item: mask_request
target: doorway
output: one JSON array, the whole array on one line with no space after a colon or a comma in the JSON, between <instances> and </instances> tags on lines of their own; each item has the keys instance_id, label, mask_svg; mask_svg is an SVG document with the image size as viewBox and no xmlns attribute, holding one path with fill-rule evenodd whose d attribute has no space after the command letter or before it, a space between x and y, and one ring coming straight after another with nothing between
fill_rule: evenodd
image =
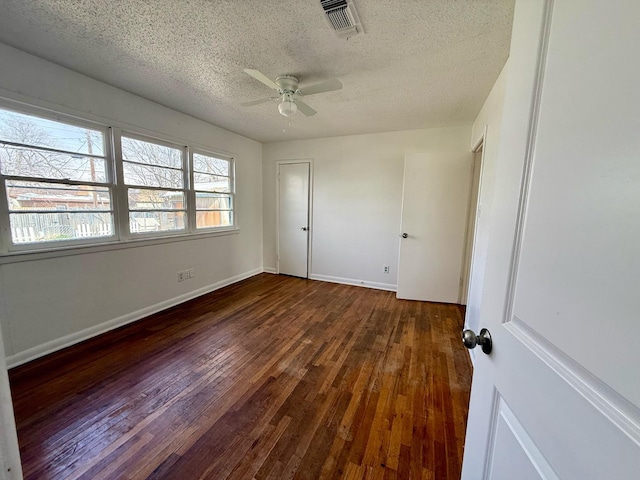
<instances>
[{"instance_id":1,"label":"doorway","mask_svg":"<svg viewBox=\"0 0 640 480\"><path fill-rule=\"evenodd\" d=\"M308 278L309 270L310 225L311 173L311 161L282 161L277 163L278 202L277 229L277 249L278 273L304 278Z\"/></svg>"},{"instance_id":2,"label":"doorway","mask_svg":"<svg viewBox=\"0 0 640 480\"><path fill-rule=\"evenodd\" d=\"M468 301L470 282L473 267L472 262L474 250L480 193L481 176L483 161L483 152L484 136L473 151L472 169L467 222L463 263L459 303L463 305L467 305Z\"/></svg>"}]
</instances>

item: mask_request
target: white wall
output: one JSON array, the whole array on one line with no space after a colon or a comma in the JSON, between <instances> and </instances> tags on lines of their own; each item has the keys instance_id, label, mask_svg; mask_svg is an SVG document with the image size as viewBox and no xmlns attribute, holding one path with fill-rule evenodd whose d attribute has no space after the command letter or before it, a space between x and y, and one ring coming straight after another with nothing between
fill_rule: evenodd
<instances>
[{"instance_id":1,"label":"white wall","mask_svg":"<svg viewBox=\"0 0 640 480\"><path fill-rule=\"evenodd\" d=\"M228 235L45 259L40 259L0 264L0 305L4 304L0 317L8 365L15 365L125 322L131 321L193 296L262 271L262 147L259 143L159 105L7 46L0 46L0 97L24 101L109 124L115 124L152 134L156 133L212 149L230 153L236 157L237 198L236 203L239 232ZM195 266L196 277L178 284L176 271Z\"/></svg>"},{"instance_id":2,"label":"white wall","mask_svg":"<svg viewBox=\"0 0 640 480\"><path fill-rule=\"evenodd\" d=\"M264 265L266 270L276 271L276 164L278 160L313 159L312 252L311 278L343 282L396 290L404 157L409 153L452 152L468 152L471 129L469 125L463 126L271 143L263 145L264 237ZM390 265L390 274L383 273L383 265Z\"/></svg>"},{"instance_id":3,"label":"white wall","mask_svg":"<svg viewBox=\"0 0 640 480\"><path fill-rule=\"evenodd\" d=\"M508 61L486 100L473 125L472 129L471 148L475 147L481 141L486 129L486 134L483 145L483 160L481 172L476 228L465 323L465 327L477 332L480 328L479 312L483 289L489 231L489 221L491 217L492 205L498 148L500 136L505 89L508 67Z\"/></svg>"}]
</instances>

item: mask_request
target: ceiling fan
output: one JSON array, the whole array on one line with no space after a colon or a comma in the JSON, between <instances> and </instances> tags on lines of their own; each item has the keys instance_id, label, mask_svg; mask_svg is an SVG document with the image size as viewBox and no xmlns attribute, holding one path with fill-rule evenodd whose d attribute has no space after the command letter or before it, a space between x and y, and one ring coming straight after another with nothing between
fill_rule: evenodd
<instances>
[{"instance_id":1,"label":"ceiling fan","mask_svg":"<svg viewBox=\"0 0 640 480\"><path fill-rule=\"evenodd\" d=\"M315 110L301 100L300 97L338 90L342 89L342 83L336 79L329 80L322 82L300 89L298 78L292 75L280 75L276 77L275 82L259 71L251 69L244 69L245 72L268 87L274 89L278 93L278 97L269 97L253 101L242 103L241 106L252 106L268 102L281 97L281 101L278 107L279 113L285 117L289 117L299 111L306 116L311 116L317 113Z\"/></svg>"}]
</instances>

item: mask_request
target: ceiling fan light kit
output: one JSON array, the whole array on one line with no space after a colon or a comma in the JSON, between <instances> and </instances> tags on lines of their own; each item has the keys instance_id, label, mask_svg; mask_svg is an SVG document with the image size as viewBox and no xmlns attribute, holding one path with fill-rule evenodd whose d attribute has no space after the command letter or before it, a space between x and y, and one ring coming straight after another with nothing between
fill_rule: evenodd
<instances>
[{"instance_id":1,"label":"ceiling fan light kit","mask_svg":"<svg viewBox=\"0 0 640 480\"><path fill-rule=\"evenodd\" d=\"M289 117L296 113L298 109L294 99L295 92L298 90L298 79L292 75L281 75L276 78L275 84L279 87L278 91L282 93L282 101L278 106L278 110L281 115L285 117Z\"/></svg>"},{"instance_id":2,"label":"ceiling fan light kit","mask_svg":"<svg viewBox=\"0 0 640 480\"><path fill-rule=\"evenodd\" d=\"M283 116L287 117L291 116L297 112L297 106L295 102L290 98L286 95L284 95L282 101L278 106L279 113Z\"/></svg>"},{"instance_id":3,"label":"ceiling fan light kit","mask_svg":"<svg viewBox=\"0 0 640 480\"><path fill-rule=\"evenodd\" d=\"M290 117L299 111L306 116L311 116L317 113L314 109L301 100L301 96L308 96L326 92L338 90L342 88L342 83L336 79L329 80L315 84L305 88L299 88L299 81L297 77L292 75L280 75L276 77L275 82L258 70L248 69L244 69L246 73L270 88L276 91L281 100L278 106L278 110L281 115L286 117ZM253 106L271 101L273 97L242 103L243 106Z\"/></svg>"}]
</instances>

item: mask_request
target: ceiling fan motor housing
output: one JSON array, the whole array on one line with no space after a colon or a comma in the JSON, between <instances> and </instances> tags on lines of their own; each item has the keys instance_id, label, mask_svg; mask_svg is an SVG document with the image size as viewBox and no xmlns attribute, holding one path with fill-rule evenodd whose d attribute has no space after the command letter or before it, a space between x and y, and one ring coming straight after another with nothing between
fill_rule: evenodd
<instances>
[{"instance_id":1,"label":"ceiling fan motor housing","mask_svg":"<svg viewBox=\"0 0 640 480\"><path fill-rule=\"evenodd\" d=\"M276 83L280 89L282 94L287 93L292 93L297 91L299 83L298 78L292 75L279 75L276 79Z\"/></svg>"}]
</instances>

